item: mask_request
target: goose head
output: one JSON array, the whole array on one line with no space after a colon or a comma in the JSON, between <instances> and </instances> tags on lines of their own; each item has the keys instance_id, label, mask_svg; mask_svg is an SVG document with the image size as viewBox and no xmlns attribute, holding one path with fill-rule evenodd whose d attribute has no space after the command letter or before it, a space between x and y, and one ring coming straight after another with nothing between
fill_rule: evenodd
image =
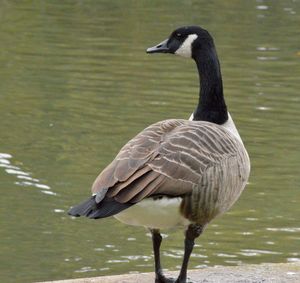
<instances>
[{"instance_id":1,"label":"goose head","mask_svg":"<svg viewBox=\"0 0 300 283\"><path fill-rule=\"evenodd\" d=\"M191 116L190 120L202 121L206 121L222 125L228 120L228 114L226 105L223 94L223 88L221 70L217 54L212 36L204 29L198 26L185 26L179 28L172 32L168 38L157 45L146 49L147 53L169 53L188 58L192 58L196 63L198 71L200 83L199 100L197 107Z\"/></svg>"},{"instance_id":2,"label":"goose head","mask_svg":"<svg viewBox=\"0 0 300 283\"><path fill-rule=\"evenodd\" d=\"M209 33L204 29L200 27L196 26L185 26L179 28L172 32L170 36L166 39L160 43L155 46L151 47L146 50L147 53L169 53L178 55L183 57L190 58L194 58L202 49L206 50L214 47L213 40Z\"/></svg>"}]
</instances>

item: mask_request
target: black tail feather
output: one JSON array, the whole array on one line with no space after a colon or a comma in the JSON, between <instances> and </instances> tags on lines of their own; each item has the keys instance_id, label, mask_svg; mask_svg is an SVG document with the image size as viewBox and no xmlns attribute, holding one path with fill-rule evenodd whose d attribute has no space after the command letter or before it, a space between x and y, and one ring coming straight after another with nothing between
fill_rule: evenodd
<instances>
[{"instance_id":1,"label":"black tail feather","mask_svg":"<svg viewBox=\"0 0 300 283\"><path fill-rule=\"evenodd\" d=\"M83 216L84 216L95 219L107 217L114 215L129 207L134 204L128 203L120 203L116 201L112 198L109 198L105 197L100 203L96 203L95 198L95 196L92 196L92 197L76 206L72 207L68 212L68 214L76 217Z\"/></svg>"},{"instance_id":2,"label":"black tail feather","mask_svg":"<svg viewBox=\"0 0 300 283\"><path fill-rule=\"evenodd\" d=\"M96 208L97 205L94 195L87 200L81 203L80 204L73 207L68 211L68 214L76 217L83 216L88 216L90 212Z\"/></svg>"}]
</instances>

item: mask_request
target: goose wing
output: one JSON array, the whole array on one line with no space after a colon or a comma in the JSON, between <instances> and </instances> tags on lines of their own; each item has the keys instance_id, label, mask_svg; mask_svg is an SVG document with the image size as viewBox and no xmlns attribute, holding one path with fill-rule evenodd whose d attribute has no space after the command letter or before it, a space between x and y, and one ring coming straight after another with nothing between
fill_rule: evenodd
<instances>
[{"instance_id":1,"label":"goose wing","mask_svg":"<svg viewBox=\"0 0 300 283\"><path fill-rule=\"evenodd\" d=\"M220 160L237 155L240 144L228 131L217 125L207 122L199 122L173 119L159 122L148 127L127 143L120 151L116 157L100 174L96 179L92 187L92 191L96 196L96 202L100 202L104 197L111 198L120 203L136 203L146 197L153 195L183 196L191 193L194 187L199 185L206 169L220 162Z\"/></svg>"}]
</instances>

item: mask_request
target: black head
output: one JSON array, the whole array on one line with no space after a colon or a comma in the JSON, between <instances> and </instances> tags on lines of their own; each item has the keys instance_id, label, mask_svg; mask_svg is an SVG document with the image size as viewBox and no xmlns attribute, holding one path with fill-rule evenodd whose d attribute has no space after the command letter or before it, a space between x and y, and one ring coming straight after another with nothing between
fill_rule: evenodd
<instances>
[{"instance_id":1,"label":"black head","mask_svg":"<svg viewBox=\"0 0 300 283\"><path fill-rule=\"evenodd\" d=\"M187 26L176 29L171 34L168 39L165 40L159 44L153 47L147 48L147 53L170 53L179 55L185 57L191 58L197 51L202 49L206 47L212 47L214 46L212 37L210 35L206 30L200 27L196 26Z\"/></svg>"}]
</instances>

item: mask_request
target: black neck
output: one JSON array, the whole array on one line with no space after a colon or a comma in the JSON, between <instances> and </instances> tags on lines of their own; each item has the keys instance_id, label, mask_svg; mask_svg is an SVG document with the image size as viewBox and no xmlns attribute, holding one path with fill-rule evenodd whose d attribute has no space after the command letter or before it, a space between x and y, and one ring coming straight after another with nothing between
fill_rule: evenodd
<instances>
[{"instance_id":1,"label":"black neck","mask_svg":"<svg viewBox=\"0 0 300 283\"><path fill-rule=\"evenodd\" d=\"M214 46L211 46L206 49L194 52L193 57L196 62L199 74L200 86L199 102L197 107L194 113L194 120L206 121L218 124L222 124L226 122L228 118L228 113L223 94L223 87L219 61Z\"/></svg>"}]
</instances>

